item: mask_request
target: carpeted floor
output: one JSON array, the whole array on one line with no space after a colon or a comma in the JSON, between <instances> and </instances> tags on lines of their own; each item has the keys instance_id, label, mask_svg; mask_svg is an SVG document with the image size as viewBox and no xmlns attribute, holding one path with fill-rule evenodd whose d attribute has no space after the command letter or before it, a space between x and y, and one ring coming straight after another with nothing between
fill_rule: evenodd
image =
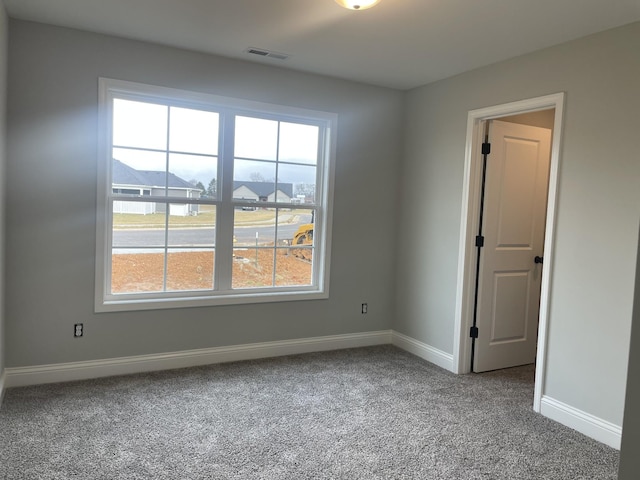
<instances>
[{"instance_id":1,"label":"carpeted floor","mask_svg":"<svg viewBox=\"0 0 640 480\"><path fill-rule=\"evenodd\" d=\"M11 389L7 392L0 415L0 480L99 479L434 479L471 480L616 479L618 452L532 412L533 367L523 367L479 375L456 376L392 346L383 346L294 356L78 382Z\"/></svg>"}]
</instances>

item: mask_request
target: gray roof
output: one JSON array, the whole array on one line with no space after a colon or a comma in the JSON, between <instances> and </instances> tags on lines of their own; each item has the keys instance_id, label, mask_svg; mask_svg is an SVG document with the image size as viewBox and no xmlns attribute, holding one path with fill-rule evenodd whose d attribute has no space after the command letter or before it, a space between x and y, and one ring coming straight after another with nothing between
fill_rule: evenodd
<instances>
[{"instance_id":1,"label":"gray roof","mask_svg":"<svg viewBox=\"0 0 640 480\"><path fill-rule=\"evenodd\" d=\"M112 183L115 185L129 185L155 187L164 188L166 175L165 171L159 171L137 170L116 159L113 159L112 174ZM193 189L198 190L195 186L172 173L169 172L168 177L169 188Z\"/></svg>"},{"instance_id":2,"label":"gray roof","mask_svg":"<svg viewBox=\"0 0 640 480\"><path fill-rule=\"evenodd\" d=\"M275 182L264 182L242 181L234 181L234 185L233 187L234 191L242 186L245 186L252 191L259 197L267 197L275 192ZM278 183L278 189L289 197L293 197L293 183Z\"/></svg>"}]
</instances>

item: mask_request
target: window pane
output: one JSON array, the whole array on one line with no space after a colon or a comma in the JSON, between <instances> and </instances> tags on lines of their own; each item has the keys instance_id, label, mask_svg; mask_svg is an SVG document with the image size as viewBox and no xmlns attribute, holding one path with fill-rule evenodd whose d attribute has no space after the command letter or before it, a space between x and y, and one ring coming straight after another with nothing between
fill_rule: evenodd
<instances>
[{"instance_id":1,"label":"window pane","mask_svg":"<svg viewBox=\"0 0 640 480\"><path fill-rule=\"evenodd\" d=\"M273 271L275 236L276 209L266 209L244 210L240 207L234 211L234 253L232 277L232 288L246 288L265 287L273 285Z\"/></svg>"},{"instance_id":2,"label":"window pane","mask_svg":"<svg viewBox=\"0 0 640 480\"><path fill-rule=\"evenodd\" d=\"M275 163L241 160L235 160L234 165L234 184L233 199L238 200L243 199L258 202L262 201L267 202L275 202L276 195L275 182L276 169Z\"/></svg>"},{"instance_id":3,"label":"window pane","mask_svg":"<svg viewBox=\"0 0 640 480\"><path fill-rule=\"evenodd\" d=\"M217 157L182 154L170 154L169 159L169 195L175 197L198 198L217 198Z\"/></svg>"},{"instance_id":4,"label":"window pane","mask_svg":"<svg viewBox=\"0 0 640 480\"><path fill-rule=\"evenodd\" d=\"M112 243L113 247L130 248L153 247L162 247L165 243L165 237L164 233L166 218L166 204L151 202L136 202L116 200L113 204L112 231Z\"/></svg>"},{"instance_id":5,"label":"window pane","mask_svg":"<svg viewBox=\"0 0 640 480\"><path fill-rule=\"evenodd\" d=\"M314 244L314 224L310 223L300 225L294 234L290 245L301 247L312 247Z\"/></svg>"},{"instance_id":6,"label":"window pane","mask_svg":"<svg viewBox=\"0 0 640 480\"><path fill-rule=\"evenodd\" d=\"M309 236L309 230L313 231L312 216L311 210L305 209L280 209L277 237L277 246L286 246L294 244L294 237L298 238L301 235Z\"/></svg>"},{"instance_id":7,"label":"window pane","mask_svg":"<svg viewBox=\"0 0 640 480\"><path fill-rule=\"evenodd\" d=\"M239 247L274 246L275 238L275 227L276 211L272 209L243 210L243 207L236 207L234 214L234 246Z\"/></svg>"},{"instance_id":8,"label":"window pane","mask_svg":"<svg viewBox=\"0 0 640 480\"><path fill-rule=\"evenodd\" d=\"M315 126L282 122L280 126L279 160L282 161L317 165L319 128Z\"/></svg>"},{"instance_id":9,"label":"window pane","mask_svg":"<svg viewBox=\"0 0 640 480\"><path fill-rule=\"evenodd\" d=\"M278 248L276 251L276 265L275 286L298 286L311 285L312 281L312 249L294 248Z\"/></svg>"},{"instance_id":10,"label":"window pane","mask_svg":"<svg viewBox=\"0 0 640 480\"><path fill-rule=\"evenodd\" d=\"M170 112L170 150L174 151L214 155L218 155L218 143L219 117L218 113L184 108L171 107Z\"/></svg>"},{"instance_id":11,"label":"window pane","mask_svg":"<svg viewBox=\"0 0 640 480\"><path fill-rule=\"evenodd\" d=\"M247 288L270 287L273 285L274 248L236 248L234 252L232 275L232 288L236 289Z\"/></svg>"},{"instance_id":12,"label":"window pane","mask_svg":"<svg viewBox=\"0 0 640 480\"><path fill-rule=\"evenodd\" d=\"M148 190L150 195L161 196L165 196L166 175L165 171L167 158L165 153L161 152L152 152L140 150L119 148L113 148L112 176L112 186L114 189L123 188L130 188L134 187Z\"/></svg>"},{"instance_id":13,"label":"window pane","mask_svg":"<svg viewBox=\"0 0 640 480\"><path fill-rule=\"evenodd\" d=\"M169 214L168 246L173 247L194 247L215 246L215 223L216 211L215 206L192 204L174 204L169 205Z\"/></svg>"},{"instance_id":14,"label":"window pane","mask_svg":"<svg viewBox=\"0 0 640 480\"><path fill-rule=\"evenodd\" d=\"M207 290L213 289L214 257L214 249L186 250L177 250L173 249L169 251L167 259L167 290L180 291Z\"/></svg>"},{"instance_id":15,"label":"window pane","mask_svg":"<svg viewBox=\"0 0 640 480\"><path fill-rule=\"evenodd\" d=\"M242 182L265 183L274 183L276 175L276 164L271 162L244 160L240 160L236 159L234 162L234 180Z\"/></svg>"},{"instance_id":16,"label":"window pane","mask_svg":"<svg viewBox=\"0 0 640 480\"><path fill-rule=\"evenodd\" d=\"M158 152L128 148L113 148L113 156L114 162L118 161L128 167L136 171L159 171L164 172L166 169L167 156L165 152Z\"/></svg>"},{"instance_id":17,"label":"window pane","mask_svg":"<svg viewBox=\"0 0 640 480\"><path fill-rule=\"evenodd\" d=\"M163 291L164 261L164 251L160 249L130 250L114 249L112 251L112 260L111 293L116 294L147 292L156 292Z\"/></svg>"},{"instance_id":18,"label":"window pane","mask_svg":"<svg viewBox=\"0 0 640 480\"><path fill-rule=\"evenodd\" d=\"M239 157L266 160L276 160L278 137L278 122L270 120L249 117L237 116L235 123L236 128L235 133L235 157Z\"/></svg>"},{"instance_id":19,"label":"window pane","mask_svg":"<svg viewBox=\"0 0 640 480\"><path fill-rule=\"evenodd\" d=\"M162 105L119 99L114 99L113 118L113 144L119 146L134 147L154 149L167 149L167 124L168 108Z\"/></svg>"},{"instance_id":20,"label":"window pane","mask_svg":"<svg viewBox=\"0 0 640 480\"><path fill-rule=\"evenodd\" d=\"M315 203L316 171L316 166L311 166L284 164L280 163L278 169L278 191L277 202L308 203Z\"/></svg>"},{"instance_id":21,"label":"window pane","mask_svg":"<svg viewBox=\"0 0 640 480\"><path fill-rule=\"evenodd\" d=\"M283 182L283 183L278 182L276 188L274 201L275 200L276 202L291 203L294 201L293 192L293 183L287 183Z\"/></svg>"}]
</instances>

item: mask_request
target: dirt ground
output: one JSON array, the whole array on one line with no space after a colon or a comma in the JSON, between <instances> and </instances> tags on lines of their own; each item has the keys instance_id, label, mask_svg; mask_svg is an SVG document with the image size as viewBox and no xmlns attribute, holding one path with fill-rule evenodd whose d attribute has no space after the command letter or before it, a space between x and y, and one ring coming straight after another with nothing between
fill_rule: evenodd
<instances>
[{"instance_id":1,"label":"dirt ground","mask_svg":"<svg viewBox=\"0 0 640 480\"><path fill-rule=\"evenodd\" d=\"M140 254L114 254L112 260L112 293L154 292L163 290L164 254L142 253ZM213 279L214 252L179 252L168 254L167 267L167 290L179 291L186 290L213 289ZM273 270L274 264L274 251L270 249L258 249L256 263L256 249L236 249L233 262L232 283L233 288L246 288L272 286L274 282ZM296 257L289 248L276 249L276 264L275 286L288 286L309 285L311 281L311 262Z\"/></svg>"}]
</instances>

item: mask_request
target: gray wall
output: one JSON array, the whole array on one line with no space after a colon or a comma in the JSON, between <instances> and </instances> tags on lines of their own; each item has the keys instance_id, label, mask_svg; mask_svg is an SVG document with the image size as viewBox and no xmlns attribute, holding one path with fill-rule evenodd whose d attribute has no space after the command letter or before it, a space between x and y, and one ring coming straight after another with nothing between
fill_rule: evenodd
<instances>
[{"instance_id":1,"label":"gray wall","mask_svg":"<svg viewBox=\"0 0 640 480\"><path fill-rule=\"evenodd\" d=\"M10 24L6 244L6 366L16 367L392 328L451 354L453 350L453 327L466 122L468 110L561 91L568 92L560 173L555 268L553 273L546 395L620 426L622 418L633 294L638 218L640 211L640 167L635 142L640 101L636 88L640 75L640 58L636 53L640 32L638 23L507 61L411 91L406 96L401 92L100 35L12 20ZM101 76L334 112L340 114L335 199L331 299L322 301L104 314L93 314L97 113L97 78ZM85 338L72 339L72 323L85 322ZM361 316L359 305L368 301L371 313ZM397 297L393 296L397 258ZM401 231L394 232L399 211ZM404 144L401 130L406 125Z\"/></svg>"},{"instance_id":2,"label":"gray wall","mask_svg":"<svg viewBox=\"0 0 640 480\"><path fill-rule=\"evenodd\" d=\"M637 453L640 446L640 413L639 409L640 403L640 241L639 239L635 286L635 298L633 310L633 322L631 334L630 350L626 396L620 464L619 479L624 480L636 480L640 469L640 458Z\"/></svg>"},{"instance_id":3,"label":"gray wall","mask_svg":"<svg viewBox=\"0 0 640 480\"><path fill-rule=\"evenodd\" d=\"M402 92L111 37L26 22L10 20L8 131L9 143L7 233L7 283L6 365L13 367L106 358L267 341L389 329L394 315L394 261L398 168L402 143L403 96ZM331 291L329 300L122 313L97 314L93 313L97 145L97 91L99 76L338 113L339 119L331 273ZM72 339L72 324L85 322L85 338ZM360 303L369 302L369 313L361 316Z\"/></svg>"},{"instance_id":4,"label":"gray wall","mask_svg":"<svg viewBox=\"0 0 640 480\"><path fill-rule=\"evenodd\" d=\"M640 22L506 61L410 91L407 100L408 109L405 159L401 177L401 236L404 247L399 258L397 299L398 313L395 329L441 350L452 353L466 130L468 110L559 92L566 92L565 124L561 155L554 266L550 303L548 363L544 394L619 426L622 422L634 282L638 218L640 214L640 164L637 146L638 128L640 61L636 48L640 43Z\"/></svg>"},{"instance_id":5,"label":"gray wall","mask_svg":"<svg viewBox=\"0 0 640 480\"><path fill-rule=\"evenodd\" d=\"M3 2L0 0L0 380L3 377L5 365L5 314L4 291L5 283L4 279L5 237L5 194L6 142L6 109L7 69L8 29L8 20Z\"/></svg>"}]
</instances>

